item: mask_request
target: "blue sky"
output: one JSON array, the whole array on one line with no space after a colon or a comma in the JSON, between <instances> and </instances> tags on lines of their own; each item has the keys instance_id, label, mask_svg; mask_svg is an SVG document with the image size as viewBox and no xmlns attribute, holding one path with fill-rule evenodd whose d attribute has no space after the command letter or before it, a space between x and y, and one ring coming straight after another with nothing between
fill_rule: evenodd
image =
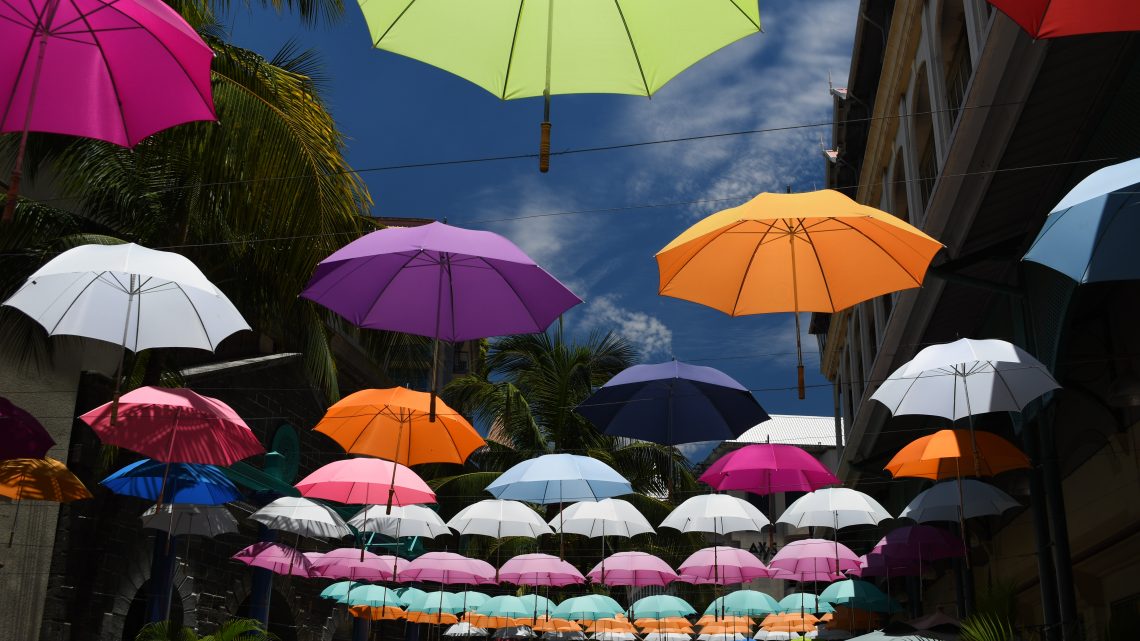
<instances>
[{"instance_id":1,"label":"blue sky","mask_svg":"<svg viewBox=\"0 0 1140 641\"><path fill-rule=\"evenodd\" d=\"M748 387L771 414L831 414L833 396L827 387L809 388L805 402L794 397L794 326L791 314L732 318L692 303L658 296L654 253L698 219L763 191L822 188L823 161L818 144L827 127L554 157L549 175L538 174L535 159L363 173L376 204L375 215L445 219L453 225L494 230L510 238L587 301L564 317L570 332L611 329L632 339L649 363L671 358L720 368ZM555 96L552 108L554 150L829 121L828 72L838 87L845 85L857 16L858 0L783 0L760 2L764 31L719 51L678 76L651 99L609 95ZM357 3L349 1L347 14L335 25L306 28L295 18L258 10L237 12L228 23L232 41L271 57L289 39L319 52L328 73L323 93L348 142L347 156L353 168L536 152L542 99L503 102L462 79L421 63L373 48ZM546 214L709 199L725 202L562 215ZM822 385L814 339L804 337L809 385Z\"/></svg>"}]
</instances>

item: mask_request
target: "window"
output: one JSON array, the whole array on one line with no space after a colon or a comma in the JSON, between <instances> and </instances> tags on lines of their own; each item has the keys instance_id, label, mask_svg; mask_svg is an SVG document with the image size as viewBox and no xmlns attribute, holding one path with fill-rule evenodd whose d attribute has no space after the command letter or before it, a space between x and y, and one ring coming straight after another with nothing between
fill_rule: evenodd
<instances>
[{"instance_id":1,"label":"window","mask_svg":"<svg viewBox=\"0 0 1140 641\"><path fill-rule=\"evenodd\" d=\"M944 0L939 20L939 27L941 47L941 57L944 67L943 72L949 121L952 125L956 122L964 100L967 87L973 71L968 38L965 13L962 0Z\"/></svg>"},{"instance_id":2,"label":"window","mask_svg":"<svg viewBox=\"0 0 1140 641\"><path fill-rule=\"evenodd\" d=\"M923 67L915 77L912 126L912 144L916 153L918 174L914 180L918 195L919 219L926 208L937 177L938 167L934 135L932 105L930 96L927 69Z\"/></svg>"},{"instance_id":3,"label":"window","mask_svg":"<svg viewBox=\"0 0 1140 641\"><path fill-rule=\"evenodd\" d=\"M909 212L907 190L908 185L903 154L903 150L901 148L897 150L894 162L894 168L891 187L891 213L897 217L904 221L909 221Z\"/></svg>"}]
</instances>

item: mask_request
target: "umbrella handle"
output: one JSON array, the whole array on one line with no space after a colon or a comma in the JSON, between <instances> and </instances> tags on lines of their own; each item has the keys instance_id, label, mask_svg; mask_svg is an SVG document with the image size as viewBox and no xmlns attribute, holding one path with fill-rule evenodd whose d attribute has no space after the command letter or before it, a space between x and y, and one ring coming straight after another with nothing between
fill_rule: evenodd
<instances>
[{"instance_id":1,"label":"umbrella handle","mask_svg":"<svg viewBox=\"0 0 1140 641\"><path fill-rule=\"evenodd\" d=\"M797 365L798 391L798 399L803 401L806 397L805 382L805 369L803 365Z\"/></svg>"},{"instance_id":2,"label":"umbrella handle","mask_svg":"<svg viewBox=\"0 0 1140 641\"><path fill-rule=\"evenodd\" d=\"M16 202L18 198L20 182L22 174L21 169L13 169L8 186L2 221L6 223L13 221ZM17 159L17 166L22 165L23 149L26 139L26 131L21 138L21 149Z\"/></svg>"},{"instance_id":3,"label":"umbrella handle","mask_svg":"<svg viewBox=\"0 0 1140 641\"><path fill-rule=\"evenodd\" d=\"M550 146L551 124L549 121L545 121L540 124L539 168L540 173L546 173L549 171L550 159Z\"/></svg>"}]
</instances>

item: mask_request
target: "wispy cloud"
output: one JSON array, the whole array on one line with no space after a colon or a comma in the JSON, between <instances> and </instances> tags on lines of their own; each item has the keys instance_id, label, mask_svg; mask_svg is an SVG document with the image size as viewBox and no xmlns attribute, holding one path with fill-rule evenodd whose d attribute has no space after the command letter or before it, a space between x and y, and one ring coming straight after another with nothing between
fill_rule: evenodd
<instances>
[{"instance_id":1,"label":"wispy cloud","mask_svg":"<svg viewBox=\"0 0 1140 641\"><path fill-rule=\"evenodd\" d=\"M583 319L579 325L583 330L600 329L611 329L634 344L644 358L650 359L672 356L673 331L656 317L644 312L630 309L621 305L616 295L607 294L595 297L588 301Z\"/></svg>"}]
</instances>

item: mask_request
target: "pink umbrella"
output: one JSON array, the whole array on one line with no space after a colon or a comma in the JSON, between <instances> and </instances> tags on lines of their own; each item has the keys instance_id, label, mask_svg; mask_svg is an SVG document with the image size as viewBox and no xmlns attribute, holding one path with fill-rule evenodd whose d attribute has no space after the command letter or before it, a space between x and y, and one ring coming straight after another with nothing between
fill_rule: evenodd
<instances>
[{"instance_id":1,"label":"pink umbrella","mask_svg":"<svg viewBox=\"0 0 1140 641\"><path fill-rule=\"evenodd\" d=\"M725 585L746 583L758 578L769 578L769 571L757 557L746 550L724 546L715 546L699 550L688 557L679 567L679 580L688 583Z\"/></svg>"},{"instance_id":2,"label":"pink umbrella","mask_svg":"<svg viewBox=\"0 0 1140 641\"><path fill-rule=\"evenodd\" d=\"M581 584L585 582L585 577L575 568L571 564L552 555L537 553L516 556L506 561L498 571L498 580L518 585L541 586L549 586L560 587L573 584Z\"/></svg>"},{"instance_id":3,"label":"pink umbrella","mask_svg":"<svg viewBox=\"0 0 1140 641\"><path fill-rule=\"evenodd\" d=\"M368 552L361 554L361 550L354 548L338 548L324 554L318 559L313 561L313 574L323 578L368 581L393 581L399 571L405 567L407 562L390 555L378 555Z\"/></svg>"},{"instance_id":4,"label":"pink umbrella","mask_svg":"<svg viewBox=\"0 0 1140 641\"><path fill-rule=\"evenodd\" d=\"M677 579L677 575L665 561L653 555L642 552L621 552L610 555L586 574L593 582L611 586L663 586Z\"/></svg>"},{"instance_id":5,"label":"pink umbrella","mask_svg":"<svg viewBox=\"0 0 1140 641\"><path fill-rule=\"evenodd\" d=\"M815 583L819 582L828 583L845 579L845 574L835 573L822 569L816 570L806 567L792 571L780 569L774 569L769 565L770 578L780 580L793 581L803 583Z\"/></svg>"},{"instance_id":6,"label":"pink umbrella","mask_svg":"<svg viewBox=\"0 0 1140 641\"><path fill-rule=\"evenodd\" d=\"M349 504L382 504L388 501L391 492L392 505L402 506L418 504L435 503L435 494L417 474L405 466L384 460L369 458L352 458L333 462L323 466L295 485L304 497L323 499Z\"/></svg>"},{"instance_id":7,"label":"pink umbrella","mask_svg":"<svg viewBox=\"0 0 1140 641\"><path fill-rule=\"evenodd\" d=\"M831 581L842 578L841 573L860 568L861 564L859 557L842 543L820 539L803 539L789 543L776 553L769 565L769 569L774 571L773 578L802 581L826 580Z\"/></svg>"},{"instance_id":8,"label":"pink umbrella","mask_svg":"<svg viewBox=\"0 0 1140 641\"><path fill-rule=\"evenodd\" d=\"M28 131L36 131L88 137L130 147L156 132L189 121L216 120L211 88L210 68L213 52L175 10L158 0L13 0L0 3L0 97L0 132L22 132L3 218L10 221L19 184Z\"/></svg>"},{"instance_id":9,"label":"pink umbrella","mask_svg":"<svg viewBox=\"0 0 1140 641\"><path fill-rule=\"evenodd\" d=\"M314 576L311 562L304 554L289 546L277 543L258 542L243 549L230 557L251 566L267 569L277 574L291 575L309 578Z\"/></svg>"},{"instance_id":10,"label":"pink umbrella","mask_svg":"<svg viewBox=\"0 0 1140 641\"><path fill-rule=\"evenodd\" d=\"M445 584L495 584L495 568L485 561L469 558L458 554L446 552L429 552L408 563L398 574L399 581L427 581Z\"/></svg>"},{"instance_id":11,"label":"pink umbrella","mask_svg":"<svg viewBox=\"0 0 1140 641\"><path fill-rule=\"evenodd\" d=\"M122 447L165 463L189 463L227 466L251 456L264 453L264 448L246 424L234 410L222 401L198 394L186 388L164 388L147 386L132 391L119 398L117 423L112 425L112 403L106 403L79 417L97 433L104 444Z\"/></svg>"},{"instance_id":12,"label":"pink umbrella","mask_svg":"<svg viewBox=\"0 0 1140 641\"><path fill-rule=\"evenodd\" d=\"M814 457L801 448L789 445L771 444L753 444L731 452L718 459L699 479L717 490L743 490L754 494L765 495L782 492L810 492L828 485L839 484L839 480Z\"/></svg>"}]
</instances>

